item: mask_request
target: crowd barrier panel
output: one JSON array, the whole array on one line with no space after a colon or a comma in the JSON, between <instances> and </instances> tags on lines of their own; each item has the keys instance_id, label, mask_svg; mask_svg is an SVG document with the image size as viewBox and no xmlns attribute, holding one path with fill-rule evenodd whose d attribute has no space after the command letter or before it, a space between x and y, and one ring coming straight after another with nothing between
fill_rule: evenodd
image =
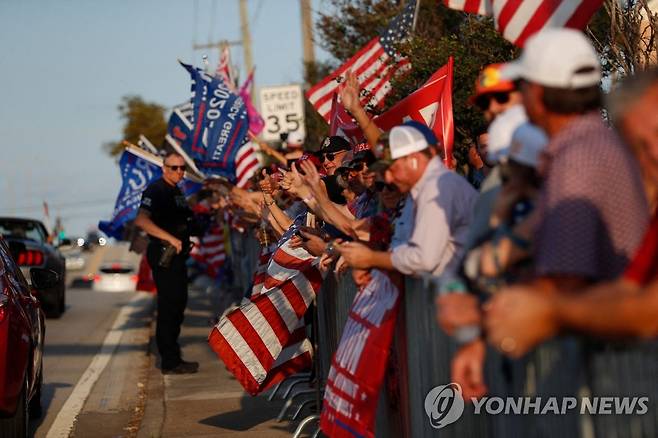
<instances>
[{"instance_id":1,"label":"crowd barrier panel","mask_svg":"<svg viewBox=\"0 0 658 438\"><path fill-rule=\"evenodd\" d=\"M434 387L451 383L451 360L459 346L443 332L436 323L433 291L420 279L406 278L392 349L389 371L382 389L377 414L376 437L450 437L575 436L589 437L603 435L591 418L576 411L569 415L498 415L476 414L473 403L467 403L460 420L441 429L432 428L424 406L426 394ZM604 385L617 378L615 387L631 386L639 391L636 375L643 375L641 385L650 386L651 405L648 414L622 420L617 416L610 416L606 422L626 421L635 432L629 436L655 436L658 429L658 416L656 412L658 372L658 348L655 342L645 343L625 354L598 354L592 362L592 356L585 356L582 341L575 338L563 337L546 343L521 360L506 359L488 346L485 374L489 397L559 397L577 397L589 394L588 381ZM338 275L328 272L316 300L318 348L315 354L316 368L324 384L357 289L349 272ZM239 255L249 261L241 263L242 284L248 285L257 261L260 247L257 240L243 234L239 241L242 246ZM634 374L620 372L624 366L634 366ZM585 372L594 366L599 368L588 379Z\"/></svg>"}]
</instances>

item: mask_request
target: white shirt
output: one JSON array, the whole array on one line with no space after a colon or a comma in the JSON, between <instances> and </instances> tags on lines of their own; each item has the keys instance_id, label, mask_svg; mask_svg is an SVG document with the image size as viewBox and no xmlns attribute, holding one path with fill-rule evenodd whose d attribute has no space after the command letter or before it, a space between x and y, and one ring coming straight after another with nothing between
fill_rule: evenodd
<instances>
[{"instance_id":1,"label":"white shirt","mask_svg":"<svg viewBox=\"0 0 658 438\"><path fill-rule=\"evenodd\" d=\"M447 169L437 156L430 160L421 178L410 191L414 209L413 231L408 241L392 249L392 263L395 269L406 275L414 275L425 273L439 275L445 270L454 268L460 262L477 195L476 191L463 177Z\"/></svg>"}]
</instances>

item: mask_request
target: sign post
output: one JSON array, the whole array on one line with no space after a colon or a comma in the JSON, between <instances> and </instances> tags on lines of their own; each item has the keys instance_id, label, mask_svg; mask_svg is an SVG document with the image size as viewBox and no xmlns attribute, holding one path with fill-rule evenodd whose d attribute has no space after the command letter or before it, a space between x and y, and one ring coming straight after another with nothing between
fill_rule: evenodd
<instances>
[{"instance_id":1,"label":"sign post","mask_svg":"<svg viewBox=\"0 0 658 438\"><path fill-rule=\"evenodd\" d=\"M298 131L305 136L304 109L303 93L300 85L284 85L286 86L263 87L260 91L260 98L261 114L265 122L265 127L260 136L266 141L276 141L280 140L280 135L289 132Z\"/></svg>"}]
</instances>

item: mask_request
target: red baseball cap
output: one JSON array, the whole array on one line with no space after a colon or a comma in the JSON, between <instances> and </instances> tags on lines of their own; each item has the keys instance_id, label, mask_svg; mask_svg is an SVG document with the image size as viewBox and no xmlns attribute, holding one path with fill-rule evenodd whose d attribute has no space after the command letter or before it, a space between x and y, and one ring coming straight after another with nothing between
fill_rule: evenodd
<instances>
[{"instance_id":1,"label":"red baseball cap","mask_svg":"<svg viewBox=\"0 0 658 438\"><path fill-rule=\"evenodd\" d=\"M510 80L503 79L501 73L506 64L501 63L487 65L480 73L476 81L474 94L469 99L469 101L472 105L478 97L485 94L501 92L510 92L516 90L514 82Z\"/></svg>"}]
</instances>

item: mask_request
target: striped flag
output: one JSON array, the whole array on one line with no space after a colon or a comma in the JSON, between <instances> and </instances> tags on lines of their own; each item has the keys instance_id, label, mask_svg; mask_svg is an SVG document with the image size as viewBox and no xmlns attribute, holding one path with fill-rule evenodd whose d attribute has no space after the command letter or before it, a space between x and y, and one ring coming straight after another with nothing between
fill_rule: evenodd
<instances>
[{"instance_id":1,"label":"striped flag","mask_svg":"<svg viewBox=\"0 0 658 438\"><path fill-rule=\"evenodd\" d=\"M216 77L221 77L231 90L236 90L236 85L232 68L230 60L230 50L228 44L222 47L220 52L220 56L215 74Z\"/></svg>"},{"instance_id":2,"label":"striped flag","mask_svg":"<svg viewBox=\"0 0 658 438\"><path fill-rule=\"evenodd\" d=\"M277 259L282 263L286 260L291 263L283 266L271 262L268 268L268 278L279 265L285 271L283 275L274 277L285 280L276 282L276 286L266 289L246 303L222 317L209 336L209 343L211 347L248 393L254 396L289 375L309 368L312 363L312 346L306 335L304 316L315 296L320 290L322 277L316 266L318 260L306 253L303 260L295 260L282 245L275 254L283 251L288 255ZM303 266L302 270L294 269Z\"/></svg>"},{"instance_id":3,"label":"striped flag","mask_svg":"<svg viewBox=\"0 0 658 438\"><path fill-rule=\"evenodd\" d=\"M483 15L493 15L497 30L508 40L521 48L529 36L545 28L554 27L565 27L579 29L583 29L601 5L604 0L527 0L523 1L515 0L444 0L445 5L450 8Z\"/></svg>"},{"instance_id":4,"label":"striped flag","mask_svg":"<svg viewBox=\"0 0 658 438\"><path fill-rule=\"evenodd\" d=\"M192 258L206 268L207 275L214 278L218 277L221 267L225 264L226 256L223 228L218 224L214 224L203 237L199 239L198 245L195 245L191 254Z\"/></svg>"},{"instance_id":5,"label":"striped flag","mask_svg":"<svg viewBox=\"0 0 658 438\"><path fill-rule=\"evenodd\" d=\"M253 276L252 285L252 289L251 298L254 298L262 292L265 279L267 275L267 269L271 260L272 256L277 249L275 244L270 245L262 247L261 252L259 256L259 261Z\"/></svg>"},{"instance_id":6,"label":"striped flag","mask_svg":"<svg viewBox=\"0 0 658 438\"><path fill-rule=\"evenodd\" d=\"M359 86L362 91L361 100L362 105L372 107L379 106L391 88L390 79L399 72L405 71L410 68L409 60L400 56L396 51L394 46L408 36L413 24L416 5L416 0L408 1L401 15L395 17L383 34L374 38L356 54L319 83L314 86L306 93L306 97L323 118L329 123L333 96L338 91L339 83L347 71L352 71L356 73Z\"/></svg>"},{"instance_id":7,"label":"striped flag","mask_svg":"<svg viewBox=\"0 0 658 438\"><path fill-rule=\"evenodd\" d=\"M235 185L240 188L245 188L250 178L257 173L260 166L260 162L258 158L257 149L253 142L249 141L242 146L239 150L236 157L236 181Z\"/></svg>"}]
</instances>

